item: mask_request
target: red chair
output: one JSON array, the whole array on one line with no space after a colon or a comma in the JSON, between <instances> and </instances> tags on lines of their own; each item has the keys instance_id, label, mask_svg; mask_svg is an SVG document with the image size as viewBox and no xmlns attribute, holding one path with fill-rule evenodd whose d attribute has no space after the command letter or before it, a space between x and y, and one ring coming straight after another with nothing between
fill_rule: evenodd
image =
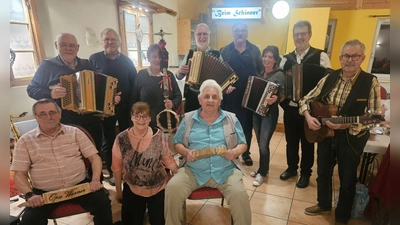
<instances>
[{"instance_id":1,"label":"red chair","mask_svg":"<svg viewBox=\"0 0 400 225\"><path fill-rule=\"evenodd\" d=\"M381 99L388 99L387 96L387 91L384 87L380 86L380 91Z\"/></svg>"},{"instance_id":2,"label":"red chair","mask_svg":"<svg viewBox=\"0 0 400 225\"><path fill-rule=\"evenodd\" d=\"M48 217L48 219L52 219L54 224L55 225L57 225L57 223L56 219L69 216L85 213L87 212L86 210L81 207L82 206L76 203L70 203L69 202L59 205L55 210L54 209ZM90 161L86 158L84 158L84 161L86 169L90 166Z\"/></svg>"},{"instance_id":3,"label":"red chair","mask_svg":"<svg viewBox=\"0 0 400 225\"><path fill-rule=\"evenodd\" d=\"M206 187L202 187L192 192L188 197L188 199L192 200L211 199L218 198L222 198L221 201L221 206L223 206L224 201L224 197L222 193L216 188ZM183 206L183 225L187 225L186 218L186 201L184 201ZM233 219L231 215L231 224L233 225Z\"/></svg>"}]
</instances>

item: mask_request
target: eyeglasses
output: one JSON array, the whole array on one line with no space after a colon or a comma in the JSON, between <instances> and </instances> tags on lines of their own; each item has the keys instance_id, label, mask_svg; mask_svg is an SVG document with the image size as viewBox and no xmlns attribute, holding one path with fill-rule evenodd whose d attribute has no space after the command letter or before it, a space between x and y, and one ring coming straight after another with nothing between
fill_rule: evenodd
<instances>
[{"instance_id":1,"label":"eyeglasses","mask_svg":"<svg viewBox=\"0 0 400 225\"><path fill-rule=\"evenodd\" d=\"M309 35L309 32L302 32L300 33L294 33L293 35L294 37L298 37L300 34L301 37L305 37L308 33Z\"/></svg>"},{"instance_id":2,"label":"eyeglasses","mask_svg":"<svg viewBox=\"0 0 400 225\"><path fill-rule=\"evenodd\" d=\"M240 29L242 30L235 29L237 30L233 30L233 33L236 34L243 33L244 34L248 32L248 30L244 29Z\"/></svg>"},{"instance_id":3,"label":"eyeglasses","mask_svg":"<svg viewBox=\"0 0 400 225\"><path fill-rule=\"evenodd\" d=\"M109 39L110 38L107 38L103 39L103 42L117 42L118 40L113 38Z\"/></svg>"},{"instance_id":4,"label":"eyeglasses","mask_svg":"<svg viewBox=\"0 0 400 225\"><path fill-rule=\"evenodd\" d=\"M46 119L48 116L52 118L56 116L56 114L57 116L59 112L55 111L49 111L49 112L48 114L44 112L42 112L38 114L35 114L41 119Z\"/></svg>"},{"instance_id":5,"label":"eyeglasses","mask_svg":"<svg viewBox=\"0 0 400 225\"><path fill-rule=\"evenodd\" d=\"M206 32L200 32L195 34L197 35L195 36L207 36L210 34Z\"/></svg>"},{"instance_id":6,"label":"eyeglasses","mask_svg":"<svg viewBox=\"0 0 400 225\"><path fill-rule=\"evenodd\" d=\"M150 117L147 115L141 115L143 116L140 115L132 114L134 119L136 120L140 120L142 118L144 120L148 120Z\"/></svg>"},{"instance_id":7,"label":"eyeglasses","mask_svg":"<svg viewBox=\"0 0 400 225\"><path fill-rule=\"evenodd\" d=\"M73 49L77 48L78 45L74 44L59 43L58 44L60 47L65 49L69 47L69 48Z\"/></svg>"},{"instance_id":8,"label":"eyeglasses","mask_svg":"<svg viewBox=\"0 0 400 225\"><path fill-rule=\"evenodd\" d=\"M341 55L342 60L347 61L351 58L353 60L351 61L355 61L359 60L362 55Z\"/></svg>"}]
</instances>

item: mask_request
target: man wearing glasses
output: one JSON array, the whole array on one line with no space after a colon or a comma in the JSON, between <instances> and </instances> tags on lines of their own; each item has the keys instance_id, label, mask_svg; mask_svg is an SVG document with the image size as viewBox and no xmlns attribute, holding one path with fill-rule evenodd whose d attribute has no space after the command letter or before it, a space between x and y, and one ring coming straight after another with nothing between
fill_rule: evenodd
<instances>
[{"instance_id":1,"label":"man wearing glasses","mask_svg":"<svg viewBox=\"0 0 400 225\"><path fill-rule=\"evenodd\" d=\"M60 121L62 111L55 101L48 99L42 99L33 104L32 110L39 127L21 136L17 144L14 152L13 161L10 169L14 172L14 177L15 183L19 191L25 195L25 199L28 204L22 218L21 225L44 225L48 223L48 215L63 202L48 204L44 204L43 193L71 187L75 185L88 182L90 186L91 193L71 199L68 201L80 204L84 209L88 211L94 216L93 220L95 225L108 225L112 224L111 202L101 185L100 181L102 165L101 160L94 145L88 137L78 128L61 124ZM93 175L90 179L86 178L86 170L83 158L87 158L91 163L93 171Z\"/></svg>"},{"instance_id":2,"label":"man wearing glasses","mask_svg":"<svg viewBox=\"0 0 400 225\"><path fill-rule=\"evenodd\" d=\"M100 34L104 51L92 54L89 59L93 66L95 71L114 77L118 79L117 94L120 95L120 101L116 108L115 116L104 118L103 125L103 141L102 150L105 162L110 176L108 181L110 185L114 186L115 182L113 177L111 168L112 154L112 148L116 135L115 128L117 120L118 122L119 130L122 131L128 128L130 123L130 110L129 99L133 85L133 82L137 72L132 60L128 57L120 53L118 49L119 49L121 43L120 38L116 31L110 28L106 28Z\"/></svg>"},{"instance_id":3,"label":"man wearing glasses","mask_svg":"<svg viewBox=\"0 0 400 225\"><path fill-rule=\"evenodd\" d=\"M252 136L252 120L253 112L242 107L241 104L244 94L249 76L257 76L262 71L263 67L261 59L261 53L258 47L248 41L248 28L246 24L240 23L235 23L232 28L232 32L233 42L224 47L221 51L221 59L228 63L238 76L239 80L227 89L226 94L223 98L221 106L222 109L235 113L243 128L247 144L247 150L241 155L242 159L247 166L253 165L253 162L250 156L250 147Z\"/></svg>"},{"instance_id":4,"label":"man wearing glasses","mask_svg":"<svg viewBox=\"0 0 400 225\"><path fill-rule=\"evenodd\" d=\"M317 196L318 204L305 209L305 214L310 215L318 215L324 213L330 213L332 205L332 175L334 167L337 163L338 168L340 184L338 204L335 211L335 219L337 225L347 224L350 218L355 194L357 179L357 168L359 164L361 155L370 135L368 127L360 124L335 124L327 121L326 126L334 130L334 136L325 139L318 144L317 155L317 171L318 175L317 182ZM339 59L341 64L341 69L335 71L321 79L315 88L311 91L299 101L299 113L304 116L309 128L316 131L321 129L323 125L318 120L310 109L310 103L315 100L323 101L323 103L336 106L339 111L337 116L362 116L367 109L373 112L380 112L380 85L377 79L374 75L365 72L359 67L365 58L365 45L358 40L350 40L343 45Z\"/></svg>"},{"instance_id":5,"label":"man wearing glasses","mask_svg":"<svg viewBox=\"0 0 400 225\"><path fill-rule=\"evenodd\" d=\"M194 31L196 44L196 48L191 51L201 51L207 54L212 55L218 58L220 55L219 51L211 49L209 46L211 32L207 24L201 23L195 27ZM201 107L198 101L198 97L199 91L194 88L190 87L189 85L185 84L184 89L184 94L183 92L185 98L184 111L187 112L191 111L196 110ZM190 66L188 64L188 60L192 57L193 53L192 54L190 50L185 56L180 67L176 72L176 76L178 80L182 80L188 74L190 70Z\"/></svg>"},{"instance_id":6,"label":"man wearing glasses","mask_svg":"<svg viewBox=\"0 0 400 225\"><path fill-rule=\"evenodd\" d=\"M280 180L286 180L297 175L298 166L300 160L300 177L296 185L299 188L306 188L309 184L310 177L312 172L312 168L314 161L314 143L310 143L306 140L304 132L304 117L298 114L298 103L290 99L287 99L279 103L284 110L284 120L285 136L287 144L286 147L286 154L288 167L280 176ZM293 25L293 35L294 43L296 47L294 51L284 56L281 61L280 66L285 72L290 71L293 65L305 63L319 65L326 68L330 68L330 61L328 55L320 49L317 49L310 46L309 42L312 35L312 31L310 22L306 20L300 20ZM299 140L301 143L301 162L299 157ZM303 83L311 81L307 79L307 74L304 74ZM309 90L303 94L304 96ZM291 87L287 87L288 90Z\"/></svg>"}]
</instances>

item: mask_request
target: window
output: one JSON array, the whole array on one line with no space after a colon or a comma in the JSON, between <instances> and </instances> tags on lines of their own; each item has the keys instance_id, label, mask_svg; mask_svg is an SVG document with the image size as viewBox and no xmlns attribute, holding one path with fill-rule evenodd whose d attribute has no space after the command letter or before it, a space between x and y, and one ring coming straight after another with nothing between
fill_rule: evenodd
<instances>
[{"instance_id":1,"label":"window","mask_svg":"<svg viewBox=\"0 0 400 225\"><path fill-rule=\"evenodd\" d=\"M28 84L34 74L39 63L45 58L43 53L42 46L39 41L39 28L37 22L35 8L35 0L10 0L10 53L12 48L15 53L15 60L10 74L11 84L13 86Z\"/></svg>"},{"instance_id":2,"label":"window","mask_svg":"<svg viewBox=\"0 0 400 225\"><path fill-rule=\"evenodd\" d=\"M140 11L125 9L120 8L120 22L122 24L120 32L121 36L121 52L125 54L133 61L134 65L138 68L146 67L150 65L147 59L146 53L149 45L153 43L152 30L152 25L150 22L150 16Z\"/></svg>"}]
</instances>

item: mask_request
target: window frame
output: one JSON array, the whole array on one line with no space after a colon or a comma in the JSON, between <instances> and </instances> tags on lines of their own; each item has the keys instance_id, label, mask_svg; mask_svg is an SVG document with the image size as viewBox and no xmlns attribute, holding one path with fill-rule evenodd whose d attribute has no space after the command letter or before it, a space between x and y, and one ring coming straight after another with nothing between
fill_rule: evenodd
<instances>
[{"instance_id":1,"label":"window frame","mask_svg":"<svg viewBox=\"0 0 400 225\"><path fill-rule=\"evenodd\" d=\"M129 56L128 46L127 45L127 33L125 27L126 23L125 22L125 11L126 13L135 14L136 16L136 23L135 21L136 27L140 20L139 17L144 16L148 18L149 22L149 33L148 31L149 39L149 45L153 44L154 43L153 30L153 23L152 14L132 9L127 9L126 7L122 7L120 6L118 10L119 10L119 28L121 40L121 51L124 55ZM137 40L135 41L137 41L138 51L137 49L138 55L138 65L135 65L136 69L139 70L144 69L142 68L146 68L149 66L143 66L142 63L143 60L141 54L138 54L142 51L141 47L141 43Z\"/></svg>"},{"instance_id":2,"label":"window frame","mask_svg":"<svg viewBox=\"0 0 400 225\"><path fill-rule=\"evenodd\" d=\"M25 14L28 20L27 27L28 25L28 30L33 47L34 64L37 68L41 61L45 60L45 54L40 27L39 23L38 16L36 9L37 7L36 0L22 0L24 6ZM10 86L12 87L17 86L21 86L29 84L33 76L20 78L15 78L12 71L12 67L10 67ZM10 24L20 24L20 22L10 20ZM13 50L17 53L18 51Z\"/></svg>"}]
</instances>

